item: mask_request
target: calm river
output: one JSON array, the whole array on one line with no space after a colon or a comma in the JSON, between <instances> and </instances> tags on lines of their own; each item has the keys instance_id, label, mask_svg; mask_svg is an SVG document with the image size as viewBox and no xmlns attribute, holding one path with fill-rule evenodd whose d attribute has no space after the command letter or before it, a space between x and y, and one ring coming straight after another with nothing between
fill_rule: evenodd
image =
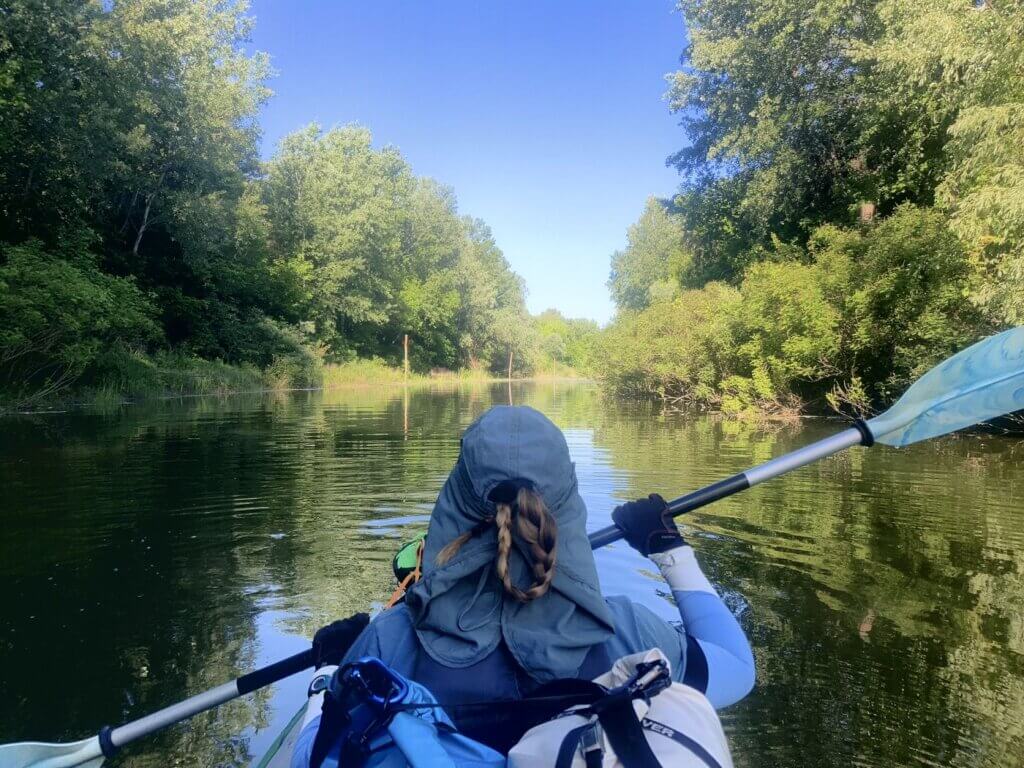
<instances>
[{"instance_id":1,"label":"calm river","mask_svg":"<svg viewBox=\"0 0 1024 768\"><path fill-rule=\"evenodd\" d=\"M424 527L436 494L455 459L461 431L488 406L513 400L543 411L565 430L594 528L605 525L616 502L655 491L673 497L821 437L836 425L812 421L801 429L765 429L703 417L662 415L648 406L607 401L591 385L527 384L447 390L389 388L155 402L104 414L83 412L0 420L0 740L70 740L131 719L300 649L316 626L384 599L393 587L389 561L399 543ZM737 766L1024 766L1024 441L966 435L904 449L857 449L693 514L684 527L706 570L747 628L757 655L758 687L743 703L722 712ZM307 680L301 676L140 743L115 762L123 766L243 766L263 751L301 702ZM620 544L598 554L603 590L627 594L671 618L675 613L644 561Z\"/></svg>"}]
</instances>

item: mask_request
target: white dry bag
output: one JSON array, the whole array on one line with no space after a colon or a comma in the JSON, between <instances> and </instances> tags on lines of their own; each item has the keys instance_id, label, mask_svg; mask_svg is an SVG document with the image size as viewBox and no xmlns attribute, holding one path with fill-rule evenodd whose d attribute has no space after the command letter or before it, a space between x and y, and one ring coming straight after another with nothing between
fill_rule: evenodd
<instances>
[{"instance_id":1,"label":"white dry bag","mask_svg":"<svg viewBox=\"0 0 1024 768\"><path fill-rule=\"evenodd\" d=\"M703 694L691 687L674 682L647 700L639 698L632 701L633 718L621 706L614 718L600 717L589 707L573 707L555 719L531 728L508 754L508 768L648 768L659 765L665 768L733 768L726 738L714 708ZM624 657L615 662L610 671L593 681L607 689L615 689L636 678L638 665L660 661L668 667L668 661L658 648ZM623 719L632 721L624 728ZM620 746L618 755L613 741ZM609 735L609 726L616 732Z\"/></svg>"}]
</instances>

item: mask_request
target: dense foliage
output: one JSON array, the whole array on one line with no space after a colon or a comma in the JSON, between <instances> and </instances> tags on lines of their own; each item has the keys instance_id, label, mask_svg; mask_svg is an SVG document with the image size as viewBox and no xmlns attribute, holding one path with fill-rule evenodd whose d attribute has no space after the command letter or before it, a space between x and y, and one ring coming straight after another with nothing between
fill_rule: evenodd
<instances>
[{"instance_id":1,"label":"dense foliage","mask_svg":"<svg viewBox=\"0 0 1024 768\"><path fill-rule=\"evenodd\" d=\"M257 111L269 96L267 59L243 49L251 22L242 0L1 0L0 9L0 388L6 401L44 396L72 383L125 387L135 375L148 379L176 363L208 373L207 359L269 372L275 381L300 385L316 383L320 364L370 356L400 365L406 333L414 370L469 368L520 373L538 365L568 364L585 353L565 328L537 330L525 309L523 282L510 269L484 223L458 215L453 192L414 174L396 149L373 147L369 131L353 126L324 131L313 125L286 137L268 163L259 162Z\"/></svg>"},{"instance_id":2,"label":"dense foliage","mask_svg":"<svg viewBox=\"0 0 1024 768\"><path fill-rule=\"evenodd\" d=\"M730 411L790 409L810 404L868 408L889 402L919 373L946 355L1000 328L1024 321L1024 3L956 0L830 0L809 5L795 0L680 0L690 38L681 69L671 77L670 98L690 143L671 158L684 179L676 198L648 208L629 234L629 248L613 256L610 286L620 312L604 339L601 369L606 380L620 392L644 392Z\"/></svg>"}]
</instances>

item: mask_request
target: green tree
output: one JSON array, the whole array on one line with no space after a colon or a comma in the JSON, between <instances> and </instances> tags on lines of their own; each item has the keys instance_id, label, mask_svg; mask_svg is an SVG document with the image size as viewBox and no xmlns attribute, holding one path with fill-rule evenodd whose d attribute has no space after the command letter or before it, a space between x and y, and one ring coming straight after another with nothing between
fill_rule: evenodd
<instances>
[{"instance_id":1,"label":"green tree","mask_svg":"<svg viewBox=\"0 0 1024 768\"><path fill-rule=\"evenodd\" d=\"M617 307L627 309L643 309L651 303L652 293L661 292L663 298L670 298L675 286L673 275L677 275L686 268L686 257L683 244L683 231L678 221L669 214L664 203L652 197L648 199L644 211L638 221L629 228L627 235L628 244L625 250L615 252L611 259L611 273L607 284Z\"/></svg>"},{"instance_id":2,"label":"green tree","mask_svg":"<svg viewBox=\"0 0 1024 768\"><path fill-rule=\"evenodd\" d=\"M860 196L858 171L852 161L862 153L861 77L851 58L851 44L875 35L874 0L833 0L812 5L792 0L732 0L711 4L690 0L681 0L679 8L685 18L690 41L683 55L684 68L670 76L670 102L688 136L689 144L670 158L684 175L684 190L677 202L693 253L696 282L711 279L738 279L746 265L757 258L756 247L767 247L773 234L785 242L803 239L813 224L845 217Z\"/></svg>"},{"instance_id":3,"label":"green tree","mask_svg":"<svg viewBox=\"0 0 1024 768\"><path fill-rule=\"evenodd\" d=\"M1024 77L1019 66L1024 54L1024 9L1019 2L968 3L956 0L927 0L913 3L902 0L887 0L880 5L886 33L877 43L861 53L883 77L895 100L912 104L948 127L947 168L937 190L938 203L951 214L951 223L984 276L973 297L997 323L1012 324L1024 323L1024 211Z\"/></svg>"},{"instance_id":4,"label":"green tree","mask_svg":"<svg viewBox=\"0 0 1024 768\"><path fill-rule=\"evenodd\" d=\"M533 323L537 336L539 348L539 357L538 364L543 367L554 368L559 365L568 367L580 373L587 373L593 368L600 329L597 323L591 320L566 318L555 309L549 309L533 318Z\"/></svg>"},{"instance_id":5,"label":"green tree","mask_svg":"<svg viewBox=\"0 0 1024 768\"><path fill-rule=\"evenodd\" d=\"M511 270L503 254L496 244L489 228L480 219L463 219L465 237L460 253L457 274L461 303L457 324L461 348L465 356L465 362L472 367L486 367L495 372L506 371L509 346L522 346L526 338L517 324L527 323L525 304L525 290L522 278Z\"/></svg>"},{"instance_id":6,"label":"green tree","mask_svg":"<svg viewBox=\"0 0 1024 768\"><path fill-rule=\"evenodd\" d=\"M303 277L305 301L302 317L314 324L317 337L337 360L354 354L373 339L373 332L387 324L397 292L406 214L415 179L395 149L373 150L369 130L350 126L324 132L315 124L286 137L267 167L264 197L270 220L270 249L277 257L296 265L295 272Z\"/></svg>"}]
</instances>

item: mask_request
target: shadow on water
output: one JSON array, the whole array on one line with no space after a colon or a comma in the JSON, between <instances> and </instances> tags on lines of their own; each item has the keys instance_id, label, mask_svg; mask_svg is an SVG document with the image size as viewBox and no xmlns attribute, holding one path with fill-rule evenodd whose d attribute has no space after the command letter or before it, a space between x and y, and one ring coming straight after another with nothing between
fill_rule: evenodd
<instances>
[{"instance_id":1,"label":"shadow on water","mask_svg":"<svg viewBox=\"0 0 1024 768\"><path fill-rule=\"evenodd\" d=\"M0 632L0 740L81 738L101 725L133 718L299 649L315 626L384 598L391 589L390 560L399 541L424 527L434 498L457 454L461 431L491 404L509 402L507 384L447 389L385 388L156 402L106 413L75 412L0 422L0 480L4 489L0 567L4 588ZM752 638L758 658L759 686L747 700L723 714L738 766L1020 765L1024 741L1024 452L1019 441L975 435L936 441L904 450L854 450L691 515L684 528ZM617 501L657 490L671 496L729 475L826 434L828 423L768 431L711 418L660 414L649 405L606 401L591 385L513 384L511 398L544 411L566 431L594 528L603 526ZM300 701L306 682L299 677L143 742L117 761L120 765L245 765L266 746ZM670 598L642 560L619 544L598 554L605 593L625 592L671 619Z\"/></svg>"}]
</instances>

